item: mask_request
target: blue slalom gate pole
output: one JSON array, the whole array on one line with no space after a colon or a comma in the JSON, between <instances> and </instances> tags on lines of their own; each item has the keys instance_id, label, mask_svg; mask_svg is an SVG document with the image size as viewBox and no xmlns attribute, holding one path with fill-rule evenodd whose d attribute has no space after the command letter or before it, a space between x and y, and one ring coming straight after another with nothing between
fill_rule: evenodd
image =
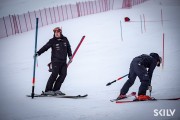
<instances>
[{"instance_id":1,"label":"blue slalom gate pole","mask_svg":"<svg viewBox=\"0 0 180 120\"><path fill-rule=\"evenodd\" d=\"M34 98L34 94L35 84L35 76L36 66L36 62L37 58L38 57L34 56L34 62L33 72L32 85L32 91L31 95L32 99ZM36 18L36 25L35 38L35 44L34 55L36 54L37 48L37 42L38 28L38 20L40 19Z\"/></svg>"}]
</instances>

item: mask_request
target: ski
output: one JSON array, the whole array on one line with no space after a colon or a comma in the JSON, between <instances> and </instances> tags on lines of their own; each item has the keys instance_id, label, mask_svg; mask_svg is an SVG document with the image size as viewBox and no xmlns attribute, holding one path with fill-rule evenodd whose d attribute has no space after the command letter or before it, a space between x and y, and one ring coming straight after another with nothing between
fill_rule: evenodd
<instances>
[{"instance_id":1,"label":"ski","mask_svg":"<svg viewBox=\"0 0 180 120\"><path fill-rule=\"evenodd\" d=\"M161 98L163 99L159 98L161 99L155 99L156 98L153 99L144 101L134 100L119 101L121 100L116 101L116 103L126 103L137 102L141 102L154 101L167 100L180 100L180 98Z\"/></svg>"},{"instance_id":2,"label":"ski","mask_svg":"<svg viewBox=\"0 0 180 120\"><path fill-rule=\"evenodd\" d=\"M158 100L180 100L180 98L163 98L161 99L155 99Z\"/></svg>"},{"instance_id":3,"label":"ski","mask_svg":"<svg viewBox=\"0 0 180 120\"><path fill-rule=\"evenodd\" d=\"M56 95L50 95L38 94L34 94L34 97L54 97ZM30 95L27 95L25 96L30 97Z\"/></svg>"},{"instance_id":4,"label":"ski","mask_svg":"<svg viewBox=\"0 0 180 120\"><path fill-rule=\"evenodd\" d=\"M68 95L63 96L59 95L55 97L59 98L73 98L74 99L87 97L88 95L86 93L85 95L81 95L73 96L66 96Z\"/></svg>"},{"instance_id":5,"label":"ski","mask_svg":"<svg viewBox=\"0 0 180 120\"><path fill-rule=\"evenodd\" d=\"M127 97L120 99L115 98L117 99L114 99L110 100L111 102L115 102L119 100L125 99L129 97L136 96L136 92L133 92L127 95L125 96Z\"/></svg>"},{"instance_id":6,"label":"ski","mask_svg":"<svg viewBox=\"0 0 180 120\"><path fill-rule=\"evenodd\" d=\"M34 97L50 97L63 98L75 98L73 99L79 98L83 98L88 96L88 94L82 95L73 95L75 96L71 95L49 95L39 94L35 94ZM31 95L26 95L27 97L31 97Z\"/></svg>"},{"instance_id":7,"label":"ski","mask_svg":"<svg viewBox=\"0 0 180 120\"><path fill-rule=\"evenodd\" d=\"M125 103L138 102L145 102L145 101L133 100L128 100L124 101L116 101L116 103ZM146 103L148 101L158 101L155 99L151 100L146 100Z\"/></svg>"}]
</instances>

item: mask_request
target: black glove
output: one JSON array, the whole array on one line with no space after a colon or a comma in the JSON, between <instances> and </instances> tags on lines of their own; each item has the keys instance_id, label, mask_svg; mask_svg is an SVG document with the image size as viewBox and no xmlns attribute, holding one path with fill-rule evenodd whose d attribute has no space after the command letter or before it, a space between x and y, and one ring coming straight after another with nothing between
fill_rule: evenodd
<instances>
[{"instance_id":1,"label":"black glove","mask_svg":"<svg viewBox=\"0 0 180 120\"><path fill-rule=\"evenodd\" d=\"M72 56L69 56L69 63L73 62L72 61Z\"/></svg>"},{"instance_id":2,"label":"black glove","mask_svg":"<svg viewBox=\"0 0 180 120\"><path fill-rule=\"evenodd\" d=\"M51 62L47 65L49 68L49 70L47 71L52 72L52 62Z\"/></svg>"},{"instance_id":3,"label":"black glove","mask_svg":"<svg viewBox=\"0 0 180 120\"><path fill-rule=\"evenodd\" d=\"M40 55L36 52L33 57L36 57Z\"/></svg>"}]
</instances>

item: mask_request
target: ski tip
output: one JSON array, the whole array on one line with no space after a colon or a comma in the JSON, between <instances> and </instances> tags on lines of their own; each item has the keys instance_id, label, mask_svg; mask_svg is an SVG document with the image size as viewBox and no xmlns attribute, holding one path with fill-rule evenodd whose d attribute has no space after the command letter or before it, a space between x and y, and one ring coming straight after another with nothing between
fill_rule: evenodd
<instances>
[{"instance_id":1,"label":"ski tip","mask_svg":"<svg viewBox=\"0 0 180 120\"><path fill-rule=\"evenodd\" d=\"M89 95L87 94L83 95L78 95L74 97L87 97Z\"/></svg>"},{"instance_id":2,"label":"ski tip","mask_svg":"<svg viewBox=\"0 0 180 120\"><path fill-rule=\"evenodd\" d=\"M36 97L36 95L32 96L33 95L26 95L26 97L32 97L32 98Z\"/></svg>"},{"instance_id":3,"label":"ski tip","mask_svg":"<svg viewBox=\"0 0 180 120\"><path fill-rule=\"evenodd\" d=\"M31 95L26 95L26 97L31 97Z\"/></svg>"},{"instance_id":4,"label":"ski tip","mask_svg":"<svg viewBox=\"0 0 180 120\"><path fill-rule=\"evenodd\" d=\"M117 100L110 100L110 102L115 102Z\"/></svg>"},{"instance_id":5,"label":"ski tip","mask_svg":"<svg viewBox=\"0 0 180 120\"><path fill-rule=\"evenodd\" d=\"M89 94L86 94L82 96L86 97L89 96L87 95Z\"/></svg>"}]
</instances>

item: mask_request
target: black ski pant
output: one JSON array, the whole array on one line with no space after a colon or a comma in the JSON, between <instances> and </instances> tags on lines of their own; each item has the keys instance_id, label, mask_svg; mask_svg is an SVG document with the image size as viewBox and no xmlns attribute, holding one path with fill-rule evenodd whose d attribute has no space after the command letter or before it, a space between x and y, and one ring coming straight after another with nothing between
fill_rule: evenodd
<instances>
[{"instance_id":1,"label":"black ski pant","mask_svg":"<svg viewBox=\"0 0 180 120\"><path fill-rule=\"evenodd\" d=\"M65 79L67 74L67 66L66 62L52 62L52 74L50 76L46 86L45 92L50 91L55 91L60 90L61 86Z\"/></svg>"},{"instance_id":2,"label":"black ski pant","mask_svg":"<svg viewBox=\"0 0 180 120\"><path fill-rule=\"evenodd\" d=\"M146 89L147 91L149 84L150 86L150 79L148 75L147 69L142 65L140 65L138 64L140 60L139 58L135 58L131 63L128 77L129 78L125 83L120 92L121 95L125 95L129 90L129 89L134 83L137 76L139 77L141 83L139 88L138 95L146 95Z\"/></svg>"}]
</instances>

